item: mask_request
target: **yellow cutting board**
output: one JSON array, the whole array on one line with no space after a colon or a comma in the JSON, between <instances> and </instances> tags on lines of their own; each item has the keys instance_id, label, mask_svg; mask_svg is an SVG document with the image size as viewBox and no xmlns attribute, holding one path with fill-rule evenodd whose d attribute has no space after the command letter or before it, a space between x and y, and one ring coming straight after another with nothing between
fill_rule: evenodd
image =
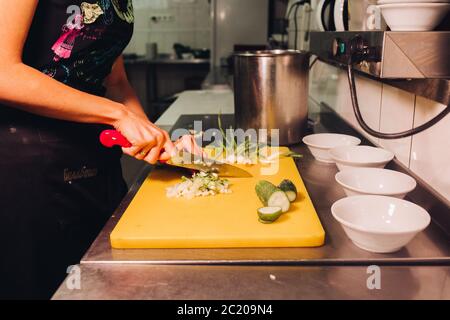
<instances>
[{"instance_id":1,"label":"yellow cutting board","mask_svg":"<svg viewBox=\"0 0 450 320\"><path fill-rule=\"evenodd\" d=\"M230 178L232 194L196 198L189 200L182 198L166 198L166 188L180 182L180 172L162 167L154 170L145 181L112 233L110 237L112 247L117 249L138 248L226 248L249 247L316 247L324 244L325 233L295 164L292 158L282 158L279 163L279 170L273 175L261 175L261 169L268 165L240 166L253 174L253 178ZM291 209L272 224L263 224L258 221L257 209L263 206L255 193L255 184L262 179L278 184L285 178L292 180L300 192L296 201L291 204Z\"/></svg>"}]
</instances>

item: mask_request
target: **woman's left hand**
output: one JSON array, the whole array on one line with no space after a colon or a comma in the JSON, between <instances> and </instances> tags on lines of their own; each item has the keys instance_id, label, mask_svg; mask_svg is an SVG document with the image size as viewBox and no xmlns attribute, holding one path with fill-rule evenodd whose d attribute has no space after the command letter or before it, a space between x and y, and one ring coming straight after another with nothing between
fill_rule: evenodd
<instances>
[{"instance_id":1,"label":"woman's left hand","mask_svg":"<svg viewBox=\"0 0 450 320\"><path fill-rule=\"evenodd\" d=\"M190 153L191 154L199 156L206 157L206 153L203 150L197 143L193 135L186 135L184 136L183 136L174 143L174 145L177 151L186 151Z\"/></svg>"}]
</instances>

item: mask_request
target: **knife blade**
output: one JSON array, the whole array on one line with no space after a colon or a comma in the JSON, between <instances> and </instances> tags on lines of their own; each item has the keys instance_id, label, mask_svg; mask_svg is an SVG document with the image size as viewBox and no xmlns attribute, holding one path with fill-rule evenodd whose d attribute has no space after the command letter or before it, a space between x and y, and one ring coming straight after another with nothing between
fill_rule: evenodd
<instances>
[{"instance_id":1,"label":"knife blade","mask_svg":"<svg viewBox=\"0 0 450 320\"><path fill-rule=\"evenodd\" d=\"M166 164L177 167L198 171L212 172L217 174L222 177L228 177L249 178L253 176L247 171L238 167L229 164L223 163L208 159L204 160L208 164L184 163L174 162L172 159L168 161L167 160Z\"/></svg>"},{"instance_id":2,"label":"knife blade","mask_svg":"<svg viewBox=\"0 0 450 320\"><path fill-rule=\"evenodd\" d=\"M213 172L222 177L230 177L249 178L253 176L247 171L236 166L220 162L210 159L204 159L202 164L193 163L195 158L194 155L184 154L184 159L191 159L191 163L187 163L181 160L173 158L168 161L161 163L176 167L179 167L191 170ZM120 146L126 148L133 146L118 130L104 130L100 136L100 141L103 146L110 148L114 146Z\"/></svg>"}]
</instances>

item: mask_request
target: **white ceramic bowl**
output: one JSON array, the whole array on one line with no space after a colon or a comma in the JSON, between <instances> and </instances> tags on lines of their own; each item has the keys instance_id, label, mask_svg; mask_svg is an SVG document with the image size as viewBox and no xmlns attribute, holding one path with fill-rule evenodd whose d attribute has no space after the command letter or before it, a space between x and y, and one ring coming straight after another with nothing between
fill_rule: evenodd
<instances>
[{"instance_id":1,"label":"white ceramic bowl","mask_svg":"<svg viewBox=\"0 0 450 320\"><path fill-rule=\"evenodd\" d=\"M437 25L442 21L450 9L450 3L413 3L395 3L378 5L387 24L392 31L429 31L434 30Z\"/></svg>"},{"instance_id":2,"label":"white ceramic bowl","mask_svg":"<svg viewBox=\"0 0 450 320\"><path fill-rule=\"evenodd\" d=\"M430 216L427 211L413 203L401 199L383 196L367 195L362 196L348 197L338 201L332 206L331 210L334 217L342 226L345 232L355 245L367 251L378 253L387 253L396 252L409 243L418 233L422 231L430 224L431 220Z\"/></svg>"},{"instance_id":3,"label":"white ceramic bowl","mask_svg":"<svg viewBox=\"0 0 450 320\"><path fill-rule=\"evenodd\" d=\"M341 146L355 146L360 144L361 140L355 137L347 135L330 133L324 133L320 134L315 134L307 136L303 138L303 142L306 144L316 160L326 163L334 163L329 154L329 150Z\"/></svg>"},{"instance_id":4,"label":"white ceramic bowl","mask_svg":"<svg viewBox=\"0 0 450 320\"><path fill-rule=\"evenodd\" d=\"M388 162L389 162L393 159L395 155L391 152L384 149L367 146L346 146L342 147L338 147L330 150L329 153L331 157L335 162L337 166L340 171L356 167L371 168L384 168Z\"/></svg>"},{"instance_id":5,"label":"white ceramic bowl","mask_svg":"<svg viewBox=\"0 0 450 320\"><path fill-rule=\"evenodd\" d=\"M381 195L390 196L402 199L410 192L415 189L417 183L413 178L403 173L391 170L374 168L355 168L353 169L347 169L336 174L335 179L344 189L347 196L368 195Z\"/></svg>"}]
</instances>

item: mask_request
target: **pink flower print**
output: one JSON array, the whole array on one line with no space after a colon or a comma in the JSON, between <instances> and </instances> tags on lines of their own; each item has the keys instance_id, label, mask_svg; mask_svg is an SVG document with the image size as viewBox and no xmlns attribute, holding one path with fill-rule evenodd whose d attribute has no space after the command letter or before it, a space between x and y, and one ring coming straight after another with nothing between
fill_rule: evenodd
<instances>
[{"instance_id":1,"label":"pink flower print","mask_svg":"<svg viewBox=\"0 0 450 320\"><path fill-rule=\"evenodd\" d=\"M63 33L60 37L55 43L52 47L55 54L54 61L58 61L61 59L66 59L70 58L76 39L80 34L83 27L83 17L80 15L75 18L75 23L71 23L64 25L63 29Z\"/></svg>"}]
</instances>

